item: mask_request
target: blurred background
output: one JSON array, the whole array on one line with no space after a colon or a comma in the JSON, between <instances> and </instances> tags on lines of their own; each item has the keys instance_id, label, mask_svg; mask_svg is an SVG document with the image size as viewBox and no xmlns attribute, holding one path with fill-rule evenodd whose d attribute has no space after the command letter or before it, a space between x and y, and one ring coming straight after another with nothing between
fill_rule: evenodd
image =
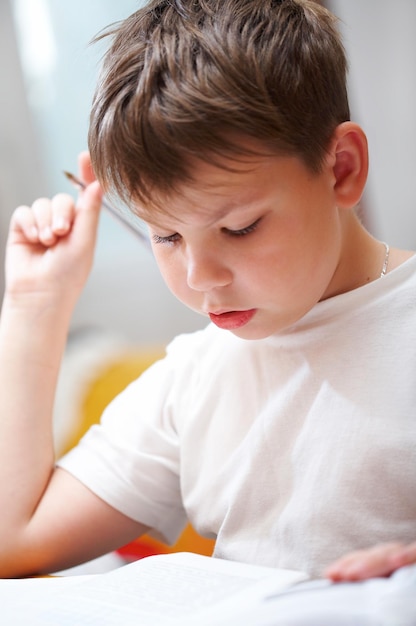
<instances>
[{"instance_id":1,"label":"blurred background","mask_svg":"<svg viewBox=\"0 0 416 626\"><path fill-rule=\"evenodd\" d=\"M62 174L63 170L77 171L77 154L85 148L91 98L105 44L89 45L90 40L104 27L129 15L142 4L136 0L70 0L0 0L0 291L4 289L3 274L4 247L10 213L18 204L30 203L38 196L73 190ZM363 125L369 137L371 164L370 178L363 202L366 223L374 234L393 245L416 249L415 194L412 181L416 171L416 71L416 42L413 31L416 20L416 1L408 0L330 0L325 4L339 16L351 67L350 76L351 105L354 119ZM189 311L174 299L164 285L150 253L140 247L128 232L104 212L102 217L94 269L74 316L73 329L93 327L120 334L130 342L142 345L163 345L179 332L191 330L204 326L207 320Z\"/></svg>"}]
</instances>

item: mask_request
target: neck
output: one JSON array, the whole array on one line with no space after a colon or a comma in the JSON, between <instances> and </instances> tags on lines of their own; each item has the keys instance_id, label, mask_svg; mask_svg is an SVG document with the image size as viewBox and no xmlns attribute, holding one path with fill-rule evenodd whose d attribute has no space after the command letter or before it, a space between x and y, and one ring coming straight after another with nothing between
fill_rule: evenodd
<instances>
[{"instance_id":1,"label":"neck","mask_svg":"<svg viewBox=\"0 0 416 626\"><path fill-rule=\"evenodd\" d=\"M384 243L377 240L368 232L353 212L349 212L345 217L343 225L343 234L338 265L336 269L336 281L334 281L334 289L331 295L335 295L355 289L375 280L379 279L386 261L386 247ZM385 274L390 268L389 261L385 269Z\"/></svg>"}]
</instances>

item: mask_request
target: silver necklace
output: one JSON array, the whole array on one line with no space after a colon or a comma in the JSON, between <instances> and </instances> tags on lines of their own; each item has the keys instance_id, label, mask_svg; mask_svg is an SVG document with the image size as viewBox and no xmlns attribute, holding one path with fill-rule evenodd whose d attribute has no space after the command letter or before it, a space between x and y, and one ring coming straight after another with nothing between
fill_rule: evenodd
<instances>
[{"instance_id":1,"label":"silver necklace","mask_svg":"<svg viewBox=\"0 0 416 626\"><path fill-rule=\"evenodd\" d=\"M390 248L388 244L384 242L382 242L385 248L385 256L381 272L380 277L381 278L386 275L388 267L389 258Z\"/></svg>"}]
</instances>

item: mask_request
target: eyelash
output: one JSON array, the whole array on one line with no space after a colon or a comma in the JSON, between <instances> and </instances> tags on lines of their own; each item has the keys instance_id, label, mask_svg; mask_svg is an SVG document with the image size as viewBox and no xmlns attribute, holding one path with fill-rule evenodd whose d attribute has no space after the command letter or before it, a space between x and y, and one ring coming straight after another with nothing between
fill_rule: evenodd
<instances>
[{"instance_id":1,"label":"eyelash","mask_svg":"<svg viewBox=\"0 0 416 626\"><path fill-rule=\"evenodd\" d=\"M226 234L233 237L239 237L247 235L255 231L261 220L261 217L254 222L248 226L244 228L237 230L231 230L227 228L223 228L222 231ZM167 236L160 236L156 234L152 234L152 239L155 244L174 244L180 239L181 235L179 233L175 233Z\"/></svg>"},{"instance_id":2,"label":"eyelash","mask_svg":"<svg viewBox=\"0 0 416 626\"><path fill-rule=\"evenodd\" d=\"M168 236L160 236L156 234L152 234L152 239L155 244L172 244L179 240L180 236L177 232L173 234Z\"/></svg>"},{"instance_id":3,"label":"eyelash","mask_svg":"<svg viewBox=\"0 0 416 626\"><path fill-rule=\"evenodd\" d=\"M237 237L246 235L251 233L256 229L259 224L261 220L261 217L254 222L248 226L244 228L237 230L231 230L226 228L222 229L223 231L224 232L231 236L233 236Z\"/></svg>"}]
</instances>

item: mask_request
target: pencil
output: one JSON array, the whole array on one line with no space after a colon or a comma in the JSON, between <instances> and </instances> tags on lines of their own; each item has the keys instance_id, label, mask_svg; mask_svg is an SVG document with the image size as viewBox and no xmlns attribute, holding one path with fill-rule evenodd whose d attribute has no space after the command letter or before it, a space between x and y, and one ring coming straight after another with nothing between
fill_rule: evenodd
<instances>
[{"instance_id":1,"label":"pencil","mask_svg":"<svg viewBox=\"0 0 416 626\"><path fill-rule=\"evenodd\" d=\"M116 209L112 206L104 199L102 201L102 206L117 219L127 228L137 236L144 245L148 248L150 248L150 243L149 239L143 231L137 226L131 222L125 217ZM76 187L81 189L85 189L86 185L83 181L78 178L73 174L67 171L64 171L64 174L72 184Z\"/></svg>"}]
</instances>

